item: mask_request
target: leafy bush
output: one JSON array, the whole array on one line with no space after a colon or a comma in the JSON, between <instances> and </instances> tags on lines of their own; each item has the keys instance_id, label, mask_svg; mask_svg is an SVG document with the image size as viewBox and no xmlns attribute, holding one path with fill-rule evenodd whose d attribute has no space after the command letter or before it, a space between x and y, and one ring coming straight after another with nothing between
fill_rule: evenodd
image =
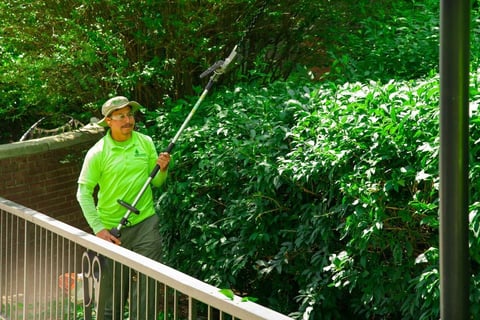
<instances>
[{"instance_id":1,"label":"leafy bush","mask_svg":"<svg viewBox=\"0 0 480 320\"><path fill-rule=\"evenodd\" d=\"M306 87L298 83L279 82L262 89L244 85L209 97L182 137L174 153L175 162L168 187L158 194L158 210L162 218L161 231L164 237L165 259L168 264L220 287L231 288L238 294L259 297L259 302L300 319L376 318L391 319L430 319L439 317L438 230L439 85L437 76L426 80L359 83L349 83L339 86L332 83ZM480 260L478 188L472 183L470 193L473 199L470 209L470 248L472 263L471 301L476 301L480 291L478 276ZM175 107L176 112L160 114L156 126L144 128L157 137L159 145L166 146L193 102L184 102ZM476 181L480 174L477 156L480 138L478 114L479 93L476 84L480 78L474 74L471 87L471 180ZM471 313L473 317L480 316L480 309L472 302Z\"/></svg>"},{"instance_id":2,"label":"leafy bush","mask_svg":"<svg viewBox=\"0 0 480 320\"><path fill-rule=\"evenodd\" d=\"M314 111L304 113L292 131L294 149L285 159L284 171L295 178L297 184L303 185L310 181L325 181L325 185L317 182L315 192L322 195L325 200L324 213L337 222L332 231L340 247L330 252L330 264L316 264L312 270L324 270L329 276L331 285L348 293L350 309L356 314L366 318L399 316L398 311L404 300L411 277L419 268L413 263L418 255L435 243L436 233L436 191L434 178L437 170L436 139L438 133L436 129L438 88L433 81L414 83L392 81L384 85L372 82L368 85L357 83L342 86L318 96ZM313 303L322 301L313 295Z\"/></svg>"},{"instance_id":3,"label":"leafy bush","mask_svg":"<svg viewBox=\"0 0 480 320\"><path fill-rule=\"evenodd\" d=\"M394 318L414 318L423 313L425 319L438 314L437 236L438 184L438 78L423 81L351 83L340 86L330 83L309 88L293 83L277 83L261 89L245 86L210 97L183 136L174 153L175 162L170 183L159 197L158 208L163 222L161 227L167 263L218 286L232 288L238 293L261 298L260 302L283 312L292 312L298 318L323 319L352 316ZM164 146L183 120L179 113L186 115L188 102L175 106L178 113L160 114L157 125L148 129Z\"/></svg>"}]
</instances>

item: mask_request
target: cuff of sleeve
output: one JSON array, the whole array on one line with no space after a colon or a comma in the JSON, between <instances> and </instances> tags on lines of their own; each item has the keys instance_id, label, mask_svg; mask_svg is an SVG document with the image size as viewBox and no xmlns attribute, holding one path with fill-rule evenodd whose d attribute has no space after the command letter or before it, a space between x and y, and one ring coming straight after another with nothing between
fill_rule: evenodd
<instances>
[{"instance_id":1,"label":"cuff of sleeve","mask_svg":"<svg viewBox=\"0 0 480 320\"><path fill-rule=\"evenodd\" d=\"M94 234L96 235L99 232L104 229L107 229L101 224L97 224L99 225L95 225L91 226L92 229Z\"/></svg>"},{"instance_id":2,"label":"cuff of sleeve","mask_svg":"<svg viewBox=\"0 0 480 320\"><path fill-rule=\"evenodd\" d=\"M159 187L160 186L164 183L167 177L168 172L168 168L166 171L159 171L156 176L153 180L152 183L155 187Z\"/></svg>"}]
</instances>

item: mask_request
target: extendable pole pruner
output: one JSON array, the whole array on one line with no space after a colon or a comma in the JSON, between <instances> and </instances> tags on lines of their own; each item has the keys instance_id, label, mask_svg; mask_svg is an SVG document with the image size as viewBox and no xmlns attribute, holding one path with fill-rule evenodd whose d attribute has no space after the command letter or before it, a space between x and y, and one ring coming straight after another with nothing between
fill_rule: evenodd
<instances>
[{"instance_id":1,"label":"extendable pole pruner","mask_svg":"<svg viewBox=\"0 0 480 320\"><path fill-rule=\"evenodd\" d=\"M226 61L220 60L215 63L200 75L201 79L211 74L210 78L202 93L192 109L172 140L164 152L171 153L178 139L209 91L214 83L218 80L218 77L224 73L229 65L234 59L237 54L237 45L225 60ZM128 219L131 213L139 214L141 212L135 207L160 169L158 163L153 169L139 192L132 203L130 204L120 199L116 200L119 204L127 209L118 226L111 229L109 233L118 238L121 236L121 229L128 224Z\"/></svg>"}]
</instances>

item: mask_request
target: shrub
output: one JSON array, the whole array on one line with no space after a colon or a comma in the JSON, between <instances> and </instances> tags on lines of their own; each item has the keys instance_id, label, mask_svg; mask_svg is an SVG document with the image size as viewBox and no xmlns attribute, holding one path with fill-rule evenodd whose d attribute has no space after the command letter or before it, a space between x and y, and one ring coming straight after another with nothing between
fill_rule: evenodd
<instances>
[{"instance_id":1,"label":"shrub","mask_svg":"<svg viewBox=\"0 0 480 320\"><path fill-rule=\"evenodd\" d=\"M159 194L158 210L161 217L166 263L218 286L232 288L239 294L258 297L261 303L299 318L324 319L353 316L412 319L422 313L424 319L438 315L438 218L438 77L427 80L359 83L350 83L340 86L330 83L307 88L297 83L281 82L260 89L243 85L209 97L182 136L174 153L175 162L168 187ZM175 112L160 115L156 126L147 128L153 135L166 134L157 141L164 147L187 112L189 103L183 102L174 107Z\"/></svg>"}]
</instances>

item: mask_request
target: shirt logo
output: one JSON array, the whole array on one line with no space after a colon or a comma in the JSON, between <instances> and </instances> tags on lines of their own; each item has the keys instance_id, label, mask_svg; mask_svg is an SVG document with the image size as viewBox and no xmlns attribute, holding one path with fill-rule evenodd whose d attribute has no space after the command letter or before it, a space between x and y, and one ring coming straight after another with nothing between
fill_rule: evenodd
<instances>
[{"instance_id":1,"label":"shirt logo","mask_svg":"<svg viewBox=\"0 0 480 320\"><path fill-rule=\"evenodd\" d=\"M134 153L134 157L145 157L146 155L145 153L141 152L137 149L135 149Z\"/></svg>"}]
</instances>

